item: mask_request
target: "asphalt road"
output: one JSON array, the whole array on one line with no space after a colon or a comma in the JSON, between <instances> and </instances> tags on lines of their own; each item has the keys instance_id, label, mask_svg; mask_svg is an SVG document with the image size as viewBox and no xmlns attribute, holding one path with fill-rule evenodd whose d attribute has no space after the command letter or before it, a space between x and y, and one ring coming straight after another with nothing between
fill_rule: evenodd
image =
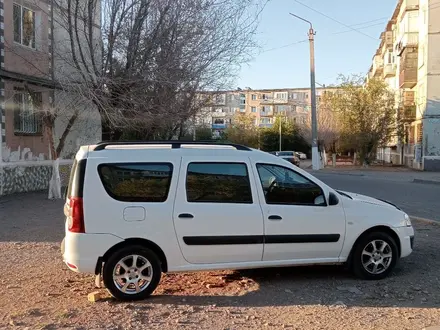
<instances>
[{"instance_id":1,"label":"asphalt road","mask_svg":"<svg viewBox=\"0 0 440 330\"><path fill-rule=\"evenodd\" d=\"M440 184L435 184L415 183L408 180L403 180L401 174L397 173L388 173L380 175L373 174L366 176L360 176L335 173L327 173L321 172L319 173L313 173L316 177L330 186L336 189L348 191L388 200L401 208L411 216L418 217L440 221Z\"/></svg>"}]
</instances>

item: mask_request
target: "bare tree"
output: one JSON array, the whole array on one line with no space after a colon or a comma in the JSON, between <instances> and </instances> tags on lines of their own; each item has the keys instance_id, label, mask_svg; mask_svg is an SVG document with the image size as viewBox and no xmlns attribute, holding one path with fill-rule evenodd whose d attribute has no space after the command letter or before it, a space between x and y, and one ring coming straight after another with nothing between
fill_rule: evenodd
<instances>
[{"instance_id":1,"label":"bare tree","mask_svg":"<svg viewBox=\"0 0 440 330\"><path fill-rule=\"evenodd\" d=\"M179 134L183 125L209 103L209 98L200 97L200 90L213 91L225 88L232 82L241 64L249 60L256 47L254 36L258 23L259 16L265 5L256 0L54 0L50 11L45 3L41 9L51 16L53 75L45 77L54 83L53 104L40 110L50 145L52 159L56 162L64 147L66 138L80 115L92 116L96 108L100 116L104 140L124 138L128 130L138 139L170 138ZM76 110L65 113L66 106L56 103L65 100L93 102L93 106L81 106ZM55 132L56 122L61 113L66 114L67 122L63 131L59 136ZM55 170L51 181L57 179ZM61 191L57 189L54 195L59 196ZM76 108L67 106L71 110Z\"/></svg>"},{"instance_id":2,"label":"bare tree","mask_svg":"<svg viewBox=\"0 0 440 330\"><path fill-rule=\"evenodd\" d=\"M49 184L49 198L61 198L61 185L59 173L59 159L66 150L67 137L75 131L75 126L82 125L82 135L86 134L84 127L90 126L88 130L93 130L94 124L90 125L91 117L90 110L91 102L83 97L81 93L74 93L71 87L68 92L62 89L37 88L24 82L23 89L20 93L24 91L31 101L32 107L31 112L16 112L16 115L24 117L32 116L42 125L44 138L49 144L50 158L53 162L52 175ZM50 102L43 103L42 93L49 95ZM89 135L95 133L88 131ZM99 119L94 121L99 124ZM77 148L76 144L73 149ZM90 123L88 125L84 122Z\"/></svg>"},{"instance_id":3,"label":"bare tree","mask_svg":"<svg viewBox=\"0 0 440 330\"><path fill-rule=\"evenodd\" d=\"M65 31L65 42L58 43L57 52L70 72L74 72L74 76L82 87L82 93L97 105L101 115L104 139L118 139L127 128L136 130L142 138L168 138L177 132L180 126L205 105L196 97L199 90L215 90L223 88L232 81L241 64L249 60L256 46L254 40L259 14L264 6L251 0L101 0L56 0L57 26ZM103 18L101 27L99 17Z\"/></svg>"},{"instance_id":4,"label":"bare tree","mask_svg":"<svg viewBox=\"0 0 440 330\"><path fill-rule=\"evenodd\" d=\"M333 153L337 151L338 147L337 147L341 132L341 127L340 122L337 115L333 110L330 104L330 100L335 92L331 92L328 94L326 94L321 97L321 100L318 106L317 116L318 130L318 139L323 145L325 149ZM311 119L311 115L309 115L306 121L306 125L302 129L302 133L304 137L307 141L311 141L311 132L312 126Z\"/></svg>"}]
</instances>

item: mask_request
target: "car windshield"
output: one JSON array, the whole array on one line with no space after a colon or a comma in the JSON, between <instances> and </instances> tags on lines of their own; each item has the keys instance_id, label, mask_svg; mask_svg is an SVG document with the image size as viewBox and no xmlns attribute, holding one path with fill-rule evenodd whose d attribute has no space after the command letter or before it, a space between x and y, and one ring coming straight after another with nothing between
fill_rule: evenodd
<instances>
[{"instance_id":1,"label":"car windshield","mask_svg":"<svg viewBox=\"0 0 440 330\"><path fill-rule=\"evenodd\" d=\"M278 156L293 156L294 154L293 152L289 151L280 151L282 152L278 152Z\"/></svg>"}]
</instances>

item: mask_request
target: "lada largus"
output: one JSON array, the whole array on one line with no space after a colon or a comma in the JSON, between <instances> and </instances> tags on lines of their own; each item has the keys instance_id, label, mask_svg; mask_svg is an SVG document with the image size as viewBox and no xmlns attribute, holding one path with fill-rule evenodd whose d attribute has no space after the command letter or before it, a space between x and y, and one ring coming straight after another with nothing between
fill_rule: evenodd
<instances>
[{"instance_id":1,"label":"lada largus","mask_svg":"<svg viewBox=\"0 0 440 330\"><path fill-rule=\"evenodd\" d=\"M347 264L357 276L363 279L381 279L389 275L399 259L412 253L414 233L409 216L391 203L356 194L334 190L307 172L276 156L240 145L173 141L159 142L134 142L104 143L81 147L76 155L71 173L64 210L66 218L62 251L64 262L72 271L96 274L115 298L123 300L144 299L152 293L160 282L161 273L319 264Z\"/></svg>"}]
</instances>

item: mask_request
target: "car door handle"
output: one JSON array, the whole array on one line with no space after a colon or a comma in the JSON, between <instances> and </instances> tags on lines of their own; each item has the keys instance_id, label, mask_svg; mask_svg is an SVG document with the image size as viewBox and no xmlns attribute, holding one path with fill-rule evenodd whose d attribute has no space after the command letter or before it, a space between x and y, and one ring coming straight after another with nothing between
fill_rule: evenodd
<instances>
[{"instance_id":1,"label":"car door handle","mask_svg":"<svg viewBox=\"0 0 440 330\"><path fill-rule=\"evenodd\" d=\"M181 213L183 214L179 214L178 217L180 218L191 219L195 217L191 214L187 213Z\"/></svg>"},{"instance_id":2,"label":"car door handle","mask_svg":"<svg viewBox=\"0 0 440 330\"><path fill-rule=\"evenodd\" d=\"M267 218L270 220L282 220L282 217L278 215L271 215Z\"/></svg>"}]
</instances>

